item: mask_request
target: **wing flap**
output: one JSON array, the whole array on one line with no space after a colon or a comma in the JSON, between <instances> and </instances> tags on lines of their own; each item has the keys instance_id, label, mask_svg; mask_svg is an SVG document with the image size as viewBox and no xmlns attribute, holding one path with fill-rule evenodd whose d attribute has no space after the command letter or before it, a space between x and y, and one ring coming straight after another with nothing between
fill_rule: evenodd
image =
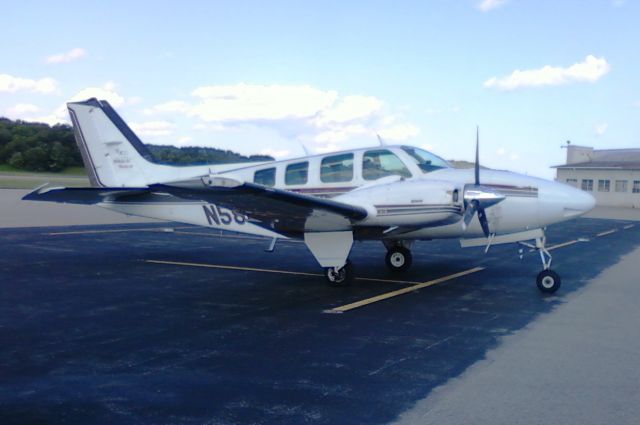
<instances>
[{"instance_id":1,"label":"wing flap","mask_svg":"<svg viewBox=\"0 0 640 425\"><path fill-rule=\"evenodd\" d=\"M104 188L100 187L82 188L48 187L46 185L37 188L23 197L21 200L54 202L87 205L92 205L103 202L112 202L127 196L145 194L149 192L149 188Z\"/></svg>"}]
</instances>

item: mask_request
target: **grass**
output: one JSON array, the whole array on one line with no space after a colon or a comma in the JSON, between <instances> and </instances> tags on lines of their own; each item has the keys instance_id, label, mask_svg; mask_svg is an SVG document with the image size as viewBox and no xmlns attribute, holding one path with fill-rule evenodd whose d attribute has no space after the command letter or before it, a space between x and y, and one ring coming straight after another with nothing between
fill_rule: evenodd
<instances>
[{"instance_id":1,"label":"grass","mask_svg":"<svg viewBox=\"0 0 640 425\"><path fill-rule=\"evenodd\" d=\"M36 175L53 175L55 176L59 175L64 176L85 176L87 175L84 167L69 167L59 172L44 172L28 171L14 168L7 164L0 164L0 173L22 174L35 176Z\"/></svg>"},{"instance_id":2,"label":"grass","mask_svg":"<svg viewBox=\"0 0 640 425\"><path fill-rule=\"evenodd\" d=\"M53 186L76 187L89 186L89 182L83 167L70 167L58 173L48 172L33 172L16 169L6 164L0 164L0 189L32 189L46 183L48 183Z\"/></svg>"}]
</instances>

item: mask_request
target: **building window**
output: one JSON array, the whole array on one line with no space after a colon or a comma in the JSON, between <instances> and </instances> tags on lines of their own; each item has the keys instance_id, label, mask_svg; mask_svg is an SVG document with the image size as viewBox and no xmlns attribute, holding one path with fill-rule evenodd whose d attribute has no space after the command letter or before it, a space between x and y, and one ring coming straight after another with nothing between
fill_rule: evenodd
<instances>
[{"instance_id":1,"label":"building window","mask_svg":"<svg viewBox=\"0 0 640 425\"><path fill-rule=\"evenodd\" d=\"M269 168L261 170L255 172L254 177L254 183L259 184L265 186L275 186L275 180L276 168Z\"/></svg>"},{"instance_id":2,"label":"building window","mask_svg":"<svg viewBox=\"0 0 640 425\"><path fill-rule=\"evenodd\" d=\"M394 154L387 150L375 150L371 151L367 151L363 157L363 166L362 175L365 180L375 180L387 176L394 175L398 175L402 177L411 177L411 174L402 161Z\"/></svg>"},{"instance_id":3,"label":"building window","mask_svg":"<svg viewBox=\"0 0 640 425\"><path fill-rule=\"evenodd\" d=\"M585 191L593 191L593 180L591 179L583 179L581 189Z\"/></svg>"},{"instance_id":4,"label":"building window","mask_svg":"<svg viewBox=\"0 0 640 425\"><path fill-rule=\"evenodd\" d=\"M615 191L618 192L627 192L627 180L616 180L615 183Z\"/></svg>"},{"instance_id":5,"label":"building window","mask_svg":"<svg viewBox=\"0 0 640 425\"><path fill-rule=\"evenodd\" d=\"M610 190L610 180L598 180L598 191L601 192L609 192Z\"/></svg>"},{"instance_id":6,"label":"building window","mask_svg":"<svg viewBox=\"0 0 640 425\"><path fill-rule=\"evenodd\" d=\"M571 186L576 187L577 187L577 179L566 179L566 183Z\"/></svg>"},{"instance_id":7,"label":"building window","mask_svg":"<svg viewBox=\"0 0 640 425\"><path fill-rule=\"evenodd\" d=\"M353 156L352 152L347 154L344 154L329 156L322 159L321 166L321 181L325 183L342 182L352 181L353 177Z\"/></svg>"},{"instance_id":8,"label":"building window","mask_svg":"<svg viewBox=\"0 0 640 425\"><path fill-rule=\"evenodd\" d=\"M634 180L633 183L632 193L640 193L640 180Z\"/></svg>"},{"instance_id":9,"label":"building window","mask_svg":"<svg viewBox=\"0 0 640 425\"><path fill-rule=\"evenodd\" d=\"M299 163L294 163L287 166L285 174L285 183L288 185L297 185L306 184L308 180L308 170L309 162L301 162Z\"/></svg>"}]
</instances>

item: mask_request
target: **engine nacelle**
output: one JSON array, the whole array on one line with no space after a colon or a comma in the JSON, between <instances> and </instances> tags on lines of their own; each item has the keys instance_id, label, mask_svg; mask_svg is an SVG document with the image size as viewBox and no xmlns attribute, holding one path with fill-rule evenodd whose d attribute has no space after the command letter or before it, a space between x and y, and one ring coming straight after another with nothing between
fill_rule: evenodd
<instances>
[{"instance_id":1,"label":"engine nacelle","mask_svg":"<svg viewBox=\"0 0 640 425\"><path fill-rule=\"evenodd\" d=\"M335 200L361 206L367 209L369 216L359 224L377 226L420 226L439 225L456 222L460 220L463 208L461 188L450 182L433 180L401 180L377 185L366 186L334 198Z\"/></svg>"}]
</instances>

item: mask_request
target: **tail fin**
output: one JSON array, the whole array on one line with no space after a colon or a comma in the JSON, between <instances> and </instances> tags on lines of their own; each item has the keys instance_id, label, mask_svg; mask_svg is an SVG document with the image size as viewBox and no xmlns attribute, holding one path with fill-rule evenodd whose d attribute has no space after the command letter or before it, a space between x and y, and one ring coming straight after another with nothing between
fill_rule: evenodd
<instances>
[{"instance_id":1,"label":"tail fin","mask_svg":"<svg viewBox=\"0 0 640 425\"><path fill-rule=\"evenodd\" d=\"M147 148L110 105L107 101L93 98L82 102L72 102L67 105L73 125L75 138L81 153L92 186L99 187L142 187L152 182L153 170L159 166L151 162L153 158Z\"/></svg>"}]
</instances>

